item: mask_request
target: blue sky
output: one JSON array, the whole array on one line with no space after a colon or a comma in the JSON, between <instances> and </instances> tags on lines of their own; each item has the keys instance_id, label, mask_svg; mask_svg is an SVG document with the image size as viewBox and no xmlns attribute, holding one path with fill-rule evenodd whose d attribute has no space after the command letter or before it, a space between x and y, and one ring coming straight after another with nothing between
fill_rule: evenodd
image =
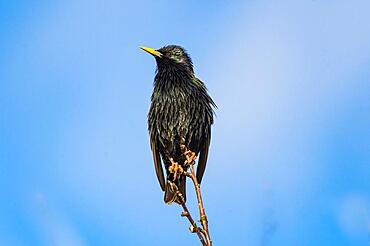
<instances>
[{"instance_id":1,"label":"blue sky","mask_svg":"<svg viewBox=\"0 0 370 246\"><path fill-rule=\"evenodd\" d=\"M138 49L139 44L157 48L171 43L183 45L192 56L197 76L204 80L218 107L209 162L202 187L210 224L211 235L216 246L234 244L263 246L270 245L368 245L370 235L370 98L370 3L364 0L298 1L216 1L210 2L188 1L57 1L19 1L0 1L0 113L0 245L169 245L171 241L179 245L197 245L197 237L187 232L188 224L180 215L180 207L163 205L163 195L155 177L148 140L146 120L155 68L154 59Z\"/></svg>"}]
</instances>

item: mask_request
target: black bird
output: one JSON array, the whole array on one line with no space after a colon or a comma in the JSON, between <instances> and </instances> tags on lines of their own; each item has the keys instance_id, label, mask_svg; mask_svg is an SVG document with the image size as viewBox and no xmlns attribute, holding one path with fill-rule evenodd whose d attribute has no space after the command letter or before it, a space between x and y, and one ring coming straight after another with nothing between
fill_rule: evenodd
<instances>
[{"instance_id":1,"label":"black bird","mask_svg":"<svg viewBox=\"0 0 370 246\"><path fill-rule=\"evenodd\" d=\"M151 104L148 115L148 126L150 137L150 141L156 173L161 187L165 193L164 200L167 203L175 202L180 203L172 186L171 182L177 185L178 189L186 199L186 177L184 173L188 167L186 162L187 158L184 152L187 150L199 157L196 174L197 180L200 183L205 170L210 142L211 136L211 126L213 122L214 109L216 106L212 98L208 95L207 90L203 82L194 76L193 65L191 59L187 53L182 47L175 45L168 45L157 50L145 47L139 47L154 56L157 64L157 68L154 83L154 89L151 99ZM165 180L161 160L163 161L166 172L166 182Z\"/></svg>"}]
</instances>

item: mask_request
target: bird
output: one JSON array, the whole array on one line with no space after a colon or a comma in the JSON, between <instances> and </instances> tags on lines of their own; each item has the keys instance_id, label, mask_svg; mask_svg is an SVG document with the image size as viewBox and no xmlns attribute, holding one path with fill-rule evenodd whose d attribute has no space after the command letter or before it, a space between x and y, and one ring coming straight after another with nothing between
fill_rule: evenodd
<instances>
[{"instance_id":1,"label":"bird","mask_svg":"<svg viewBox=\"0 0 370 246\"><path fill-rule=\"evenodd\" d=\"M168 204L175 202L181 204L186 201L186 173L189 167L189 158L195 159L199 154L199 159L197 164L196 175L197 181L200 185L206 166L211 138L211 126L214 121L214 112L217 107L215 103L208 93L207 89L204 83L195 76L192 61L186 50L182 47L178 45L169 45L156 49L140 46L141 49L155 57L157 67L153 84L154 88L151 97L151 102L148 114L148 126L150 143L156 174L161 188L164 193L164 202ZM180 200L177 190L183 195ZM178 189L173 189L175 184ZM163 172L163 166L166 172Z\"/></svg>"}]
</instances>

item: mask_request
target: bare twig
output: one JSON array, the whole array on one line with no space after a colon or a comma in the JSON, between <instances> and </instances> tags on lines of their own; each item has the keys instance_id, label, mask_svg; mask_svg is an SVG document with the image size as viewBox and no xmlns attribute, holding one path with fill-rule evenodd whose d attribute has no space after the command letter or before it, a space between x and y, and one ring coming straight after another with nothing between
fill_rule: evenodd
<instances>
[{"instance_id":1,"label":"bare twig","mask_svg":"<svg viewBox=\"0 0 370 246\"><path fill-rule=\"evenodd\" d=\"M180 205L181 205L184 211L180 216L187 217L191 225L189 229L193 233L197 234L203 246L212 246L212 241L209 234L208 222L203 203L201 194L200 185L197 180L196 175L194 170L194 166L196 158L196 154L188 149L184 144L181 144L181 149L186 158L185 164L189 166L190 171L185 171L183 174L190 178L194 185L196 192L199 210L200 218L199 222L202 224L202 228L198 227L196 222L193 219L187 207L183 194L179 190L176 184L170 182L171 188L176 194L180 201ZM176 176L177 176L176 167L176 162L173 169L168 170Z\"/></svg>"},{"instance_id":2,"label":"bare twig","mask_svg":"<svg viewBox=\"0 0 370 246\"><path fill-rule=\"evenodd\" d=\"M194 164L196 157L194 153L193 152L191 156L187 155L187 161L189 165L190 169L190 173L188 172L187 171L186 175L191 178L195 187L197 196L199 210L200 216L200 222L203 228L202 232L204 235L206 239L206 245L208 246L212 246L212 241L209 234L208 223L207 216L206 216L201 194L200 186L197 180L194 169Z\"/></svg>"},{"instance_id":3,"label":"bare twig","mask_svg":"<svg viewBox=\"0 0 370 246\"><path fill-rule=\"evenodd\" d=\"M184 211L181 214L182 217L187 217L191 225L189 228L190 232L195 233L197 234L203 246L207 246L207 244L202 234L202 229L198 227L196 223L193 219L186 205L185 200L182 193L179 191L177 186L173 183L171 183L171 187L176 191L177 196L178 196L181 203L181 205Z\"/></svg>"}]
</instances>

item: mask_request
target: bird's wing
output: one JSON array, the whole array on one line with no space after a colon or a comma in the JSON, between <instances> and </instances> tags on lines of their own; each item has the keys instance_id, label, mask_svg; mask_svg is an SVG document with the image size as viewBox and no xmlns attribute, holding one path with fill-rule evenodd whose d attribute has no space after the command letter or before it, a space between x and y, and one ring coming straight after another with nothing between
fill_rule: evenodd
<instances>
[{"instance_id":1,"label":"bird's wing","mask_svg":"<svg viewBox=\"0 0 370 246\"><path fill-rule=\"evenodd\" d=\"M197 167L196 175L198 183L200 184L205 170L207 161L209 148L210 142L210 135L207 140L204 142L206 142L203 148L200 152L200 155Z\"/></svg>"},{"instance_id":2,"label":"bird's wing","mask_svg":"<svg viewBox=\"0 0 370 246\"><path fill-rule=\"evenodd\" d=\"M150 132L150 142L153 158L156 174L162 190L165 191L165 183L163 171L160 154L157 148L155 143L152 138Z\"/></svg>"}]
</instances>

